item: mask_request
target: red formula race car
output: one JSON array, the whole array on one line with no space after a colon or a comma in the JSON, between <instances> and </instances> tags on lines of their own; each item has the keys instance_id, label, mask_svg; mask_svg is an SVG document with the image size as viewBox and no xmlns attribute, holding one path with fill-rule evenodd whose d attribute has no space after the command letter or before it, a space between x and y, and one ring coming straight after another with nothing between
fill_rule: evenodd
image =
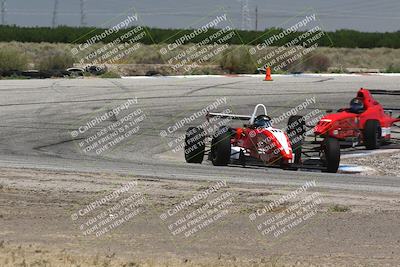
<instances>
[{"instance_id":1,"label":"red formula race car","mask_svg":"<svg viewBox=\"0 0 400 267\"><path fill-rule=\"evenodd\" d=\"M316 136L331 137L338 139L342 146L352 146L363 145L368 149L375 149L379 148L381 144L387 144L393 139L391 133L397 133L391 128L400 127L395 124L400 121L400 117L392 118L393 110L400 110L395 108L391 110L385 110L380 103L373 98L372 94L400 95L400 91L374 90L369 90L361 88L357 93L356 97L351 100L349 108L340 109L335 113L328 114L322 118L314 128L314 132Z\"/></svg>"},{"instance_id":2,"label":"red formula race car","mask_svg":"<svg viewBox=\"0 0 400 267\"><path fill-rule=\"evenodd\" d=\"M241 127L234 128L223 125L216 131L208 135L203 127L191 127L186 131L185 148L185 158L187 163L202 163L205 154L214 166L225 166L229 164L252 165L284 168L282 169L296 170L305 166L302 163L302 147L304 135L304 125L300 123L296 123L293 118L289 118L288 126L286 131L272 127L271 119L267 114L266 108L263 104L259 104L255 107L252 116L221 113L211 113L207 114L207 119L216 118L227 118L231 120L243 120L248 122ZM330 172L336 172L338 168L340 159L340 147L338 143L333 142L328 145L319 146L314 149L320 160L314 167L323 171ZM260 107L264 113L257 116L257 112ZM308 163L307 168L313 167Z\"/></svg>"}]
</instances>

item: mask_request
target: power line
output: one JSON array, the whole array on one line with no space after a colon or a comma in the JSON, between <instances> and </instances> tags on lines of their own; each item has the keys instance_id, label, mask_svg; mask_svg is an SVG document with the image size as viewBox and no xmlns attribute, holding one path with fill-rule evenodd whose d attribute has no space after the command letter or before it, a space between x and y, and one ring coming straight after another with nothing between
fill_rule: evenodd
<instances>
[{"instance_id":1,"label":"power line","mask_svg":"<svg viewBox=\"0 0 400 267\"><path fill-rule=\"evenodd\" d=\"M249 6L249 1L247 0L240 0L241 4L241 16L242 14L241 29L244 30L250 30L251 28L251 22Z\"/></svg>"},{"instance_id":2,"label":"power line","mask_svg":"<svg viewBox=\"0 0 400 267\"><path fill-rule=\"evenodd\" d=\"M256 6L255 9L255 31L258 31L258 6Z\"/></svg>"},{"instance_id":3,"label":"power line","mask_svg":"<svg viewBox=\"0 0 400 267\"><path fill-rule=\"evenodd\" d=\"M85 2L85 0L80 0L80 9L81 11L80 16L81 14L80 24L82 27L87 25L86 20Z\"/></svg>"},{"instance_id":4,"label":"power line","mask_svg":"<svg viewBox=\"0 0 400 267\"><path fill-rule=\"evenodd\" d=\"M54 5L53 15L52 22L52 26L54 29L57 25L58 8L58 0L55 0Z\"/></svg>"}]
</instances>

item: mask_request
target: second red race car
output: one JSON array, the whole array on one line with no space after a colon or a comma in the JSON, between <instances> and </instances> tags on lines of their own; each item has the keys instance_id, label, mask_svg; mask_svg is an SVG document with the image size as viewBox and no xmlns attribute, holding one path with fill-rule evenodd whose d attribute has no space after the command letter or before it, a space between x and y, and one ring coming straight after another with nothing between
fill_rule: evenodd
<instances>
[{"instance_id":1,"label":"second red race car","mask_svg":"<svg viewBox=\"0 0 400 267\"><path fill-rule=\"evenodd\" d=\"M395 95L400 95L400 91L374 90L369 90L362 88L357 92L356 97L351 100L350 107L340 109L335 113L328 114L322 118L314 128L314 132L316 136L327 137L327 136L338 139L342 146L354 146L363 145L369 150L378 148L383 144L387 144L393 140L391 133L396 133L393 128L400 127L395 123L400 122L400 117L396 118L392 116L394 110L399 110L398 108L386 109L375 99L373 98L372 93L376 94Z\"/></svg>"}]
</instances>

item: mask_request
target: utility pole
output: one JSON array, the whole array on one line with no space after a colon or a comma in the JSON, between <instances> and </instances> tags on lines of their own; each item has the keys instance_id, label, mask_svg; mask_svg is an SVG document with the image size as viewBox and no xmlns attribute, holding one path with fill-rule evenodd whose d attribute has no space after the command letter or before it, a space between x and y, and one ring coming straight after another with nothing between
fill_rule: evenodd
<instances>
[{"instance_id":1,"label":"utility pole","mask_svg":"<svg viewBox=\"0 0 400 267\"><path fill-rule=\"evenodd\" d=\"M58 0L55 0L54 5L53 15L52 22L52 26L54 29L57 25L58 8Z\"/></svg>"},{"instance_id":2,"label":"utility pole","mask_svg":"<svg viewBox=\"0 0 400 267\"><path fill-rule=\"evenodd\" d=\"M255 9L255 31L259 30L258 29L258 6L256 6Z\"/></svg>"},{"instance_id":3,"label":"utility pole","mask_svg":"<svg viewBox=\"0 0 400 267\"><path fill-rule=\"evenodd\" d=\"M251 28L251 22L249 6L248 0L240 0L241 2L241 6L242 22L241 29L244 30L250 30Z\"/></svg>"},{"instance_id":4,"label":"utility pole","mask_svg":"<svg viewBox=\"0 0 400 267\"><path fill-rule=\"evenodd\" d=\"M80 12L81 17L80 22L81 27L83 27L87 25L86 20L85 2L85 0L80 0L80 6L81 14Z\"/></svg>"},{"instance_id":5,"label":"utility pole","mask_svg":"<svg viewBox=\"0 0 400 267\"><path fill-rule=\"evenodd\" d=\"M2 25L6 25L6 10L5 5L6 7L6 0L1 0L1 23Z\"/></svg>"}]
</instances>

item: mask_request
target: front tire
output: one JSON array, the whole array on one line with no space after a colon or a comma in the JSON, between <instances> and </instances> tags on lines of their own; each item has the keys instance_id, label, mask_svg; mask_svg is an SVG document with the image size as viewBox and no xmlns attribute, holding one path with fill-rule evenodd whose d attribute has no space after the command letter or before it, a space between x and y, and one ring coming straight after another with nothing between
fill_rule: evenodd
<instances>
[{"instance_id":1,"label":"front tire","mask_svg":"<svg viewBox=\"0 0 400 267\"><path fill-rule=\"evenodd\" d=\"M377 149L379 148L381 144L381 140L382 130L379 121L375 120L367 120L365 124L364 133L364 143L366 147L366 149L370 150Z\"/></svg>"},{"instance_id":2,"label":"front tire","mask_svg":"<svg viewBox=\"0 0 400 267\"><path fill-rule=\"evenodd\" d=\"M229 164L231 155L231 134L228 128L226 127L221 127L216 134L212 141L211 148L211 160L214 166L225 166Z\"/></svg>"},{"instance_id":3,"label":"front tire","mask_svg":"<svg viewBox=\"0 0 400 267\"><path fill-rule=\"evenodd\" d=\"M340 146L339 142L336 138L328 137L323 141L323 142L321 150L322 154L321 158L326 168L327 169L323 172L336 173L339 167L340 159Z\"/></svg>"},{"instance_id":4,"label":"front tire","mask_svg":"<svg viewBox=\"0 0 400 267\"><path fill-rule=\"evenodd\" d=\"M205 151L205 132L202 128L196 127L189 127L186 132L185 141L184 154L185 152L185 159L187 163L196 163L201 164L203 160Z\"/></svg>"}]
</instances>

